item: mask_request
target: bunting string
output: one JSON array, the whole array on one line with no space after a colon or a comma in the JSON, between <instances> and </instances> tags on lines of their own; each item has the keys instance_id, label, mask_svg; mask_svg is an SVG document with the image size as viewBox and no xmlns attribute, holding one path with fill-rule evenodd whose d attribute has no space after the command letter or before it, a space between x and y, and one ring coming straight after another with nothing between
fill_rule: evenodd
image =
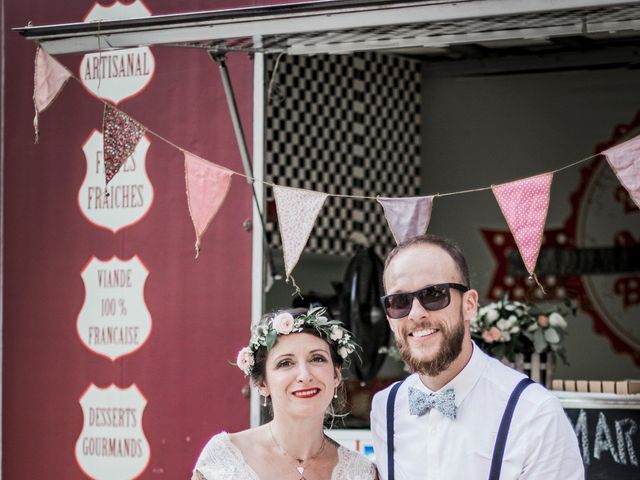
<instances>
[{"instance_id":1,"label":"bunting string","mask_svg":"<svg viewBox=\"0 0 640 480\"><path fill-rule=\"evenodd\" d=\"M517 245L527 270L544 293L543 289L534 272L542 240L549 203L550 188L553 175L593 159L601 155L605 156L621 182L632 198L640 208L640 136L604 151L581 159L553 170L499 184L421 197L400 197L396 198L319 192L311 189L295 188L268 182L222 166L193 154L131 117L123 111L100 97L94 96L111 116L122 121L117 126L129 135L124 140L115 134L112 144L117 145L111 176L107 175L107 183L116 173L137 142L136 136L147 133L183 153L189 208L196 234L196 258L200 250L200 239L226 197L232 175L243 177L251 183L259 182L273 189L279 221L287 281L291 281L296 291L301 292L291 274L306 244L318 214L327 197L334 197L365 200L375 200L382 205L388 224L397 243L427 230L434 198L492 190ZM49 106L69 77L81 85L81 80L38 46L36 52L34 92L36 139L38 130L38 114ZM267 88L271 97L275 72Z\"/></svg>"},{"instance_id":2,"label":"bunting string","mask_svg":"<svg viewBox=\"0 0 640 480\"><path fill-rule=\"evenodd\" d=\"M117 107L99 97L93 96L96 100L110 106L113 109L128 116L144 128L146 132L183 153L189 153L194 154L173 142L155 131ZM435 197L443 197L491 190L494 185L464 190L442 193L436 193L432 195ZM571 168L601 155L602 154L598 153L581 159L569 164L550 171L543 172L539 174L550 173L556 173ZM257 182L273 188L279 185L263 180L257 179L240 172L218 165L218 166L227 170L234 174L244 178L252 182ZM378 199L380 195L370 196L317 192L323 193L329 197L374 200ZM72 79L82 86L82 83L73 72L69 72ZM522 179L538 175L537 173L526 177L521 177ZM211 163L216 164L205 159Z\"/></svg>"}]
</instances>

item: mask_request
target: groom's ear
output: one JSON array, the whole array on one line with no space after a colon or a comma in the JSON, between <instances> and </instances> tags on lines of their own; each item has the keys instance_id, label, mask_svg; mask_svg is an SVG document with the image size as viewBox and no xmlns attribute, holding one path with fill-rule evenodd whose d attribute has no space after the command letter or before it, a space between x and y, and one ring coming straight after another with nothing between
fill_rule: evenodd
<instances>
[{"instance_id":1,"label":"groom's ear","mask_svg":"<svg viewBox=\"0 0 640 480\"><path fill-rule=\"evenodd\" d=\"M478 307L478 294L476 290L471 289L463 294L463 304L464 320L470 321L476 314Z\"/></svg>"}]
</instances>

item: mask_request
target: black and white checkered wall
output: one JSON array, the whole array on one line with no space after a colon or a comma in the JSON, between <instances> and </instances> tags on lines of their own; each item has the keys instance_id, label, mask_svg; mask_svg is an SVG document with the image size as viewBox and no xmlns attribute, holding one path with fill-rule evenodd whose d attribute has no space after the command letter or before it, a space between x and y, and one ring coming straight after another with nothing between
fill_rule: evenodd
<instances>
[{"instance_id":1,"label":"black and white checkered wall","mask_svg":"<svg viewBox=\"0 0 640 480\"><path fill-rule=\"evenodd\" d=\"M404 197L419 195L420 176L420 63L397 56L372 53L360 53L351 55L281 56L277 71L273 73L276 57L267 57L267 85L273 79L266 114L266 162L265 173L267 181L281 185L343 195ZM328 197L317 219L306 248L308 252L349 256L354 250L349 238L355 232L361 232L382 256L395 244L387 227L382 208L373 198L364 200L336 197ZM270 246L278 248L282 246L274 222L267 225ZM273 201L272 192L269 188L267 201Z\"/></svg>"}]
</instances>

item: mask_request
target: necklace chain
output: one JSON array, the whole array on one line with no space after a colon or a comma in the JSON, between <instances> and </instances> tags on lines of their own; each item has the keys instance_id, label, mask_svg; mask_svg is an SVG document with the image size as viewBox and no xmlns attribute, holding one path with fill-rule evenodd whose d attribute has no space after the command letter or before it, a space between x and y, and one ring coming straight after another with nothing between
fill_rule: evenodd
<instances>
[{"instance_id":1,"label":"necklace chain","mask_svg":"<svg viewBox=\"0 0 640 480\"><path fill-rule=\"evenodd\" d=\"M300 475L300 480L306 480L304 476L304 470L308 467L309 463L321 455L324 450L326 441L326 435L323 434L322 442L320 447L316 453L305 460L305 459L296 458L283 448L277 440L274 434L270 422L268 426L272 439L275 445L282 453L291 458L295 460L298 464L296 467L296 469Z\"/></svg>"}]
</instances>

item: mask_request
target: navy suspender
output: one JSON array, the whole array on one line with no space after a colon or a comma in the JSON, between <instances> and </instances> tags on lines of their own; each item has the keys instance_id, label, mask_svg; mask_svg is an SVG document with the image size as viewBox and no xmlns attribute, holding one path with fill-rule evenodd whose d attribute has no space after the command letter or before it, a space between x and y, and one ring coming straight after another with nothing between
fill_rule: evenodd
<instances>
[{"instance_id":1,"label":"navy suspender","mask_svg":"<svg viewBox=\"0 0 640 480\"><path fill-rule=\"evenodd\" d=\"M513 414L521 393L534 381L526 377L519 382L512 392L505 408L494 447L492 462L490 471L489 480L499 480L506 442ZM395 480L394 467L394 419L395 401L398 389L403 382L401 381L394 384L391 388L387 401L386 409L387 417L387 480Z\"/></svg>"},{"instance_id":2,"label":"navy suspender","mask_svg":"<svg viewBox=\"0 0 640 480\"><path fill-rule=\"evenodd\" d=\"M388 476L387 480L395 480L394 469L394 414L395 400L397 392L403 381L398 381L391 388L387 401L387 466Z\"/></svg>"},{"instance_id":3,"label":"navy suspender","mask_svg":"<svg viewBox=\"0 0 640 480\"><path fill-rule=\"evenodd\" d=\"M524 389L534 382L529 378L523 378L517 385L513 391L505 408L494 447L492 462L489 476L489 480L499 480L504 452L510 425L516 405L520 396Z\"/></svg>"}]
</instances>

